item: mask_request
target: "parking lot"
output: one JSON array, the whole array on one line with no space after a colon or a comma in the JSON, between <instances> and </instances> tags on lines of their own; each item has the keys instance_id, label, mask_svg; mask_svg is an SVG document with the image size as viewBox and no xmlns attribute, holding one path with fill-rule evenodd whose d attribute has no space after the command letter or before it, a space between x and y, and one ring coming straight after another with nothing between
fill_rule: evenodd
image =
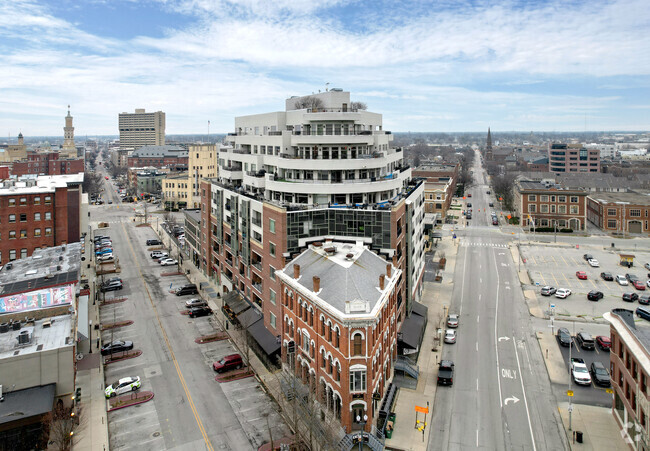
<instances>
[{"instance_id":1,"label":"parking lot","mask_svg":"<svg viewBox=\"0 0 650 451\"><path fill-rule=\"evenodd\" d=\"M152 401L108 413L111 449L132 449L153 450L175 448L199 449L205 447L204 441L209 440L215 449L255 449L271 437L284 437L290 432L277 412L277 406L262 390L255 377L224 383L216 382L212 364L225 355L237 352L229 340L216 341L204 344L194 343L197 337L214 333L219 327L214 318L209 316L192 319L182 313L185 309L184 302L197 295L176 296L169 291L188 283L184 275L162 275L176 272L176 266L162 267L148 256L152 248L146 246L146 239L157 238L149 227L136 227L128 222L116 226L106 234L111 235L119 252L122 270L123 290L105 293L106 300L125 297L126 301L107 304L100 309L101 324L133 320L131 325L101 332L103 344L117 339L132 341L135 349L143 352L141 356L112 363L105 367L106 385L126 376L139 376L142 382L141 391L152 391L155 395Z\"/></svg>"},{"instance_id":2,"label":"parking lot","mask_svg":"<svg viewBox=\"0 0 650 451\"><path fill-rule=\"evenodd\" d=\"M635 292L639 295L650 294L650 290L639 291L631 285L621 286L614 281L605 281L600 276L601 272L610 272L614 277L628 273L636 275L645 284L648 279L647 275L649 271L642 266L650 260L650 252L635 252L635 265L630 269L620 265L619 253L607 250L552 246L522 245L521 252L524 262L522 268L526 268L542 308L548 311L551 304L555 305L555 315L599 317L604 313L618 307L634 309L639 303L629 303L622 300L623 293ZM547 285L557 288L569 288L572 293L567 299L561 299L554 296L546 297L540 295L540 289ZM587 295L592 290L602 291L605 297L597 302L587 300ZM585 253L593 255L599 262L599 267L592 267L582 258ZM577 279L576 271L584 271L587 275L587 280Z\"/></svg>"}]
</instances>

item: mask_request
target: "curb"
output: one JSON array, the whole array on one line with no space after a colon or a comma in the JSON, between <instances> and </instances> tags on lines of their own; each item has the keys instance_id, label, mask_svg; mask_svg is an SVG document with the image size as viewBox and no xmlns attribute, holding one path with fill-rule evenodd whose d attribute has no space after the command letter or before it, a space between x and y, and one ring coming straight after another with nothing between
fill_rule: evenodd
<instances>
[{"instance_id":1,"label":"curb","mask_svg":"<svg viewBox=\"0 0 650 451\"><path fill-rule=\"evenodd\" d=\"M141 400L137 400L137 401L126 405L112 408L108 409L107 412L110 412L118 410L147 402L154 398L154 396L155 396L153 392L144 392L152 395L147 399Z\"/></svg>"},{"instance_id":2,"label":"curb","mask_svg":"<svg viewBox=\"0 0 650 451\"><path fill-rule=\"evenodd\" d=\"M194 340L196 344L205 344L213 342L225 340L229 338L228 334L224 332L219 332L216 337L211 337L207 339L206 338L204 342L204 337L199 337Z\"/></svg>"},{"instance_id":3,"label":"curb","mask_svg":"<svg viewBox=\"0 0 650 451\"><path fill-rule=\"evenodd\" d=\"M136 350L131 354L115 359L110 359L106 361L107 360L103 361L104 365L107 365L118 362L135 358L141 356L143 352L140 350Z\"/></svg>"},{"instance_id":4,"label":"curb","mask_svg":"<svg viewBox=\"0 0 650 451\"><path fill-rule=\"evenodd\" d=\"M125 321L114 323L110 323L105 325L101 325L100 330L100 331L104 331L122 327L125 327L133 324L134 322L130 320L126 321Z\"/></svg>"},{"instance_id":5,"label":"curb","mask_svg":"<svg viewBox=\"0 0 650 451\"><path fill-rule=\"evenodd\" d=\"M255 372L251 370L248 370L244 372L234 376L233 377L228 379L229 380L224 380L226 376L219 376L215 377L215 380L220 383L226 383L246 378L250 377L255 376Z\"/></svg>"}]
</instances>

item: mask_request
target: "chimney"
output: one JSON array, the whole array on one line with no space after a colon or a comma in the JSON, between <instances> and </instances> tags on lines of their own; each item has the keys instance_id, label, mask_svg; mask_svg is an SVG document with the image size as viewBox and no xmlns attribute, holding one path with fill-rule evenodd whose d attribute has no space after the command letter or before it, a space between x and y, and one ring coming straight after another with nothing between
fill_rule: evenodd
<instances>
[{"instance_id":1,"label":"chimney","mask_svg":"<svg viewBox=\"0 0 650 451\"><path fill-rule=\"evenodd\" d=\"M392 276L392 266L389 262L386 266L386 273L388 278L390 279Z\"/></svg>"},{"instance_id":2,"label":"chimney","mask_svg":"<svg viewBox=\"0 0 650 451\"><path fill-rule=\"evenodd\" d=\"M396 252L393 256L392 261L394 266L397 267L397 256Z\"/></svg>"},{"instance_id":3,"label":"chimney","mask_svg":"<svg viewBox=\"0 0 650 451\"><path fill-rule=\"evenodd\" d=\"M317 276L313 276L313 290L316 294L317 293L320 291L320 278Z\"/></svg>"},{"instance_id":4,"label":"chimney","mask_svg":"<svg viewBox=\"0 0 650 451\"><path fill-rule=\"evenodd\" d=\"M379 277L379 287L382 292L384 290L385 282L385 275L383 274L382 273Z\"/></svg>"},{"instance_id":5,"label":"chimney","mask_svg":"<svg viewBox=\"0 0 650 451\"><path fill-rule=\"evenodd\" d=\"M294 273L294 279L298 279L300 276L300 265L296 264L293 265Z\"/></svg>"}]
</instances>

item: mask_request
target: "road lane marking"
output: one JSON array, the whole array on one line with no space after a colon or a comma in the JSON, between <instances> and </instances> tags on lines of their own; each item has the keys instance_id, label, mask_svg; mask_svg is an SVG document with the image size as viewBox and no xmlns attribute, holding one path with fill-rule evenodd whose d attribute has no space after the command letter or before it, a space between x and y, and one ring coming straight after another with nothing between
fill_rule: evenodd
<instances>
[{"instance_id":1,"label":"road lane marking","mask_svg":"<svg viewBox=\"0 0 650 451\"><path fill-rule=\"evenodd\" d=\"M501 383L501 378L499 377L500 369L499 365L498 344L499 343L497 330L498 320L499 295L500 281L499 272L496 270L497 282L496 286L495 305L494 334L494 341L496 360L496 367L498 387L499 391L499 395L500 407L503 408L503 403ZM492 253L495 265L494 266L496 269L496 257L495 253Z\"/></svg>"},{"instance_id":2,"label":"road lane marking","mask_svg":"<svg viewBox=\"0 0 650 451\"><path fill-rule=\"evenodd\" d=\"M157 321L171 358L185 394L207 448L212 451L214 451L213 447L201 419L195 406L188 387L186 383L178 362L176 358L158 312L146 282L143 285L150 303L154 312ZM135 261L136 267L141 279L145 282L145 279L142 273L142 268L139 260L136 255L133 245L129 238L127 242L130 248ZM124 224L122 224L122 228L125 235L128 237Z\"/></svg>"},{"instance_id":3,"label":"road lane marking","mask_svg":"<svg viewBox=\"0 0 650 451\"><path fill-rule=\"evenodd\" d=\"M476 342L476 350L478 353L478 342Z\"/></svg>"},{"instance_id":4,"label":"road lane marking","mask_svg":"<svg viewBox=\"0 0 650 451\"><path fill-rule=\"evenodd\" d=\"M526 358L527 359L530 373L533 374L532 365L527 348L527 343L526 341L522 341L523 348L525 352Z\"/></svg>"},{"instance_id":5,"label":"road lane marking","mask_svg":"<svg viewBox=\"0 0 650 451\"><path fill-rule=\"evenodd\" d=\"M527 402L527 398L523 382L523 378L520 378L520 382L524 400L527 416L530 434L532 443L533 451L537 451L536 450L535 440L530 417L530 414ZM513 338L513 346L516 358L519 371L521 373L520 363L514 337Z\"/></svg>"},{"instance_id":6,"label":"road lane marking","mask_svg":"<svg viewBox=\"0 0 650 451\"><path fill-rule=\"evenodd\" d=\"M461 285L461 297L459 311L459 315L462 315L462 311L464 294L464 289L465 283L466 277L465 279L466 270L467 254L467 250L466 252L463 265L463 282Z\"/></svg>"},{"instance_id":7,"label":"road lane marking","mask_svg":"<svg viewBox=\"0 0 650 451\"><path fill-rule=\"evenodd\" d=\"M477 428L476 433L476 445L478 448L479 444L479 431Z\"/></svg>"},{"instance_id":8,"label":"road lane marking","mask_svg":"<svg viewBox=\"0 0 650 451\"><path fill-rule=\"evenodd\" d=\"M477 323L479 323L479 321L480 315L477 315Z\"/></svg>"},{"instance_id":9,"label":"road lane marking","mask_svg":"<svg viewBox=\"0 0 650 451\"><path fill-rule=\"evenodd\" d=\"M556 283L556 286L559 286L559 282L558 282L557 278L556 278L554 273L551 273L552 276Z\"/></svg>"}]
</instances>

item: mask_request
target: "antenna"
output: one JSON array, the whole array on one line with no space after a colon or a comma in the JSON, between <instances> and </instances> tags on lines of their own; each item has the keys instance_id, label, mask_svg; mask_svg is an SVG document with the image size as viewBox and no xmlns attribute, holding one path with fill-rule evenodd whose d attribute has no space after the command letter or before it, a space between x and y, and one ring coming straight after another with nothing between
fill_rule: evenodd
<instances>
[{"instance_id":1,"label":"antenna","mask_svg":"<svg viewBox=\"0 0 650 451\"><path fill-rule=\"evenodd\" d=\"M210 134L210 120L208 120L207 123L207 141L209 145L210 142L209 138Z\"/></svg>"},{"instance_id":2,"label":"antenna","mask_svg":"<svg viewBox=\"0 0 650 451\"><path fill-rule=\"evenodd\" d=\"M327 82L326 83L326 92L329 91L329 84L331 83Z\"/></svg>"}]
</instances>

